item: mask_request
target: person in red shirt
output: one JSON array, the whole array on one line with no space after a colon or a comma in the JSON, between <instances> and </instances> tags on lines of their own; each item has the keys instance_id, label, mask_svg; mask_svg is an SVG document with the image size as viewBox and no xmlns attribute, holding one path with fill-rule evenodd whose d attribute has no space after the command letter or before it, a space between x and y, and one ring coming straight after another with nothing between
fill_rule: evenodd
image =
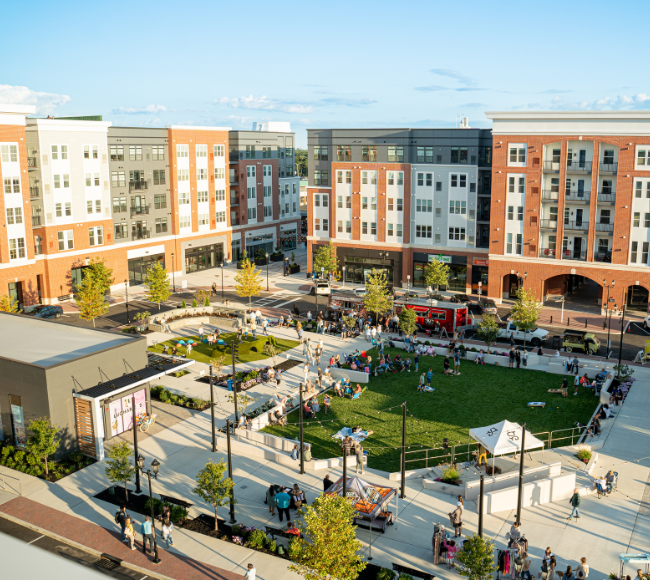
<instances>
[{"instance_id":1,"label":"person in red shirt","mask_svg":"<svg viewBox=\"0 0 650 580\"><path fill-rule=\"evenodd\" d=\"M284 531L288 534L297 535L295 536L300 536L300 530L297 528L295 526L291 521L287 521L287 525L284 529Z\"/></svg>"}]
</instances>

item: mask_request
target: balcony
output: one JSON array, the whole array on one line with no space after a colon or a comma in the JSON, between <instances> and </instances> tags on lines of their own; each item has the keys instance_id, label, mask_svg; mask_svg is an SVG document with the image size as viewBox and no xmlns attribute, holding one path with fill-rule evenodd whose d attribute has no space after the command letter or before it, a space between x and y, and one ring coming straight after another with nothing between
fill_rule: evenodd
<instances>
[{"instance_id":1,"label":"balcony","mask_svg":"<svg viewBox=\"0 0 650 580\"><path fill-rule=\"evenodd\" d=\"M565 249L563 252L563 259L567 260L571 260L586 261L586 251L580 251Z\"/></svg>"},{"instance_id":2,"label":"balcony","mask_svg":"<svg viewBox=\"0 0 650 580\"><path fill-rule=\"evenodd\" d=\"M129 181L129 191L140 190L147 190L148 188L148 182L146 181Z\"/></svg>"},{"instance_id":3,"label":"balcony","mask_svg":"<svg viewBox=\"0 0 650 580\"><path fill-rule=\"evenodd\" d=\"M239 179L237 175L233 176L231 174L229 181L229 183L231 186L240 184L239 183Z\"/></svg>"},{"instance_id":4,"label":"balcony","mask_svg":"<svg viewBox=\"0 0 650 580\"><path fill-rule=\"evenodd\" d=\"M477 214L477 221L488 222L489 222L490 218L490 212L482 212Z\"/></svg>"},{"instance_id":5,"label":"balcony","mask_svg":"<svg viewBox=\"0 0 650 580\"><path fill-rule=\"evenodd\" d=\"M30 197L32 198L36 198L40 197L40 190L38 187L30 186L29 190L30 192Z\"/></svg>"},{"instance_id":6,"label":"balcony","mask_svg":"<svg viewBox=\"0 0 650 580\"><path fill-rule=\"evenodd\" d=\"M600 173L604 173L615 174L617 171L617 163L604 163L600 162L599 169Z\"/></svg>"},{"instance_id":7,"label":"balcony","mask_svg":"<svg viewBox=\"0 0 650 580\"><path fill-rule=\"evenodd\" d=\"M555 173L559 173L560 169L560 162L558 161L544 161L543 164L543 171L546 172Z\"/></svg>"},{"instance_id":8,"label":"balcony","mask_svg":"<svg viewBox=\"0 0 650 580\"><path fill-rule=\"evenodd\" d=\"M151 231L147 229L139 229L133 228L132 231L132 240L146 239L150 238L150 235Z\"/></svg>"},{"instance_id":9,"label":"balcony","mask_svg":"<svg viewBox=\"0 0 650 580\"><path fill-rule=\"evenodd\" d=\"M557 226L558 224L557 220L543 219L541 220L540 221L540 228L542 229L546 229L557 230Z\"/></svg>"},{"instance_id":10,"label":"balcony","mask_svg":"<svg viewBox=\"0 0 650 580\"><path fill-rule=\"evenodd\" d=\"M130 213L131 217L132 217L136 215L149 215L150 213L150 205L142 205L138 207L136 206L131 206L130 209Z\"/></svg>"},{"instance_id":11,"label":"balcony","mask_svg":"<svg viewBox=\"0 0 650 580\"><path fill-rule=\"evenodd\" d=\"M610 251L606 251L600 252L601 251L596 251L594 255L594 261L607 263L611 263L611 253Z\"/></svg>"},{"instance_id":12,"label":"balcony","mask_svg":"<svg viewBox=\"0 0 650 580\"><path fill-rule=\"evenodd\" d=\"M550 258L554 258L556 252L555 248L540 248L539 251L539 257Z\"/></svg>"},{"instance_id":13,"label":"balcony","mask_svg":"<svg viewBox=\"0 0 650 580\"><path fill-rule=\"evenodd\" d=\"M590 199L590 192L580 191L573 191L565 190L565 202L589 203Z\"/></svg>"},{"instance_id":14,"label":"balcony","mask_svg":"<svg viewBox=\"0 0 650 580\"><path fill-rule=\"evenodd\" d=\"M589 227L588 221L583 220L579 221L564 221L564 231L588 231Z\"/></svg>"},{"instance_id":15,"label":"balcony","mask_svg":"<svg viewBox=\"0 0 650 580\"><path fill-rule=\"evenodd\" d=\"M608 190L602 190L604 191L599 191L597 197L597 201L600 202L610 203L614 204L615 200L616 192L611 192Z\"/></svg>"},{"instance_id":16,"label":"balcony","mask_svg":"<svg viewBox=\"0 0 650 580\"><path fill-rule=\"evenodd\" d=\"M237 226L241 224L239 217L235 216L231 216L231 226Z\"/></svg>"},{"instance_id":17,"label":"balcony","mask_svg":"<svg viewBox=\"0 0 650 580\"><path fill-rule=\"evenodd\" d=\"M32 216L32 227L38 227L42 225L41 222L41 216L39 215L35 216Z\"/></svg>"},{"instance_id":18,"label":"balcony","mask_svg":"<svg viewBox=\"0 0 650 580\"><path fill-rule=\"evenodd\" d=\"M240 201L239 200L239 196L231 196L230 200L230 204L231 206L235 206L239 205Z\"/></svg>"},{"instance_id":19,"label":"balcony","mask_svg":"<svg viewBox=\"0 0 650 580\"><path fill-rule=\"evenodd\" d=\"M596 223L596 231L605 232L613 232L614 227L614 223Z\"/></svg>"},{"instance_id":20,"label":"balcony","mask_svg":"<svg viewBox=\"0 0 650 580\"><path fill-rule=\"evenodd\" d=\"M592 161L587 161L573 160L571 161L567 161L567 173L591 173L592 169Z\"/></svg>"},{"instance_id":21,"label":"balcony","mask_svg":"<svg viewBox=\"0 0 650 580\"><path fill-rule=\"evenodd\" d=\"M559 198L559 191L548 190L544 190L542 191L542 195L541 197L542 201L550 201L557 202Z\"/></svg>"},{"instance_id":22,"label":"balcony","mask_svg":"<svg viewBox=\"0 0 650 580\"><path fill-rule=\"evenodd\" d=\"M27 167L31 169L33 169L37 168L37 158L35 157L27 157Z\"/></svg>"}]
</instances>

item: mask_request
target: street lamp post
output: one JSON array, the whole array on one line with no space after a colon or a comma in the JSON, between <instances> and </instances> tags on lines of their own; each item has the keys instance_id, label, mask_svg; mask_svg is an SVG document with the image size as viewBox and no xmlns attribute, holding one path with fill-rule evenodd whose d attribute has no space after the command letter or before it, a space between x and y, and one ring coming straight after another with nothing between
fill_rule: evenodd
<instances>
[{"instance_id":1,"label":"street lamp post","mask_svg":"<svg viewBox=\"0 0 650 580\"><path fill-rule=\"evenodd\" d=\"M125 282L126 298L126 308L127 324L130 324L129 308L128 297L128 280L125 279L124 284Z\"/></svg>"},{"instance_id":2,"label":"street lamp post","mask_svg":"<svg viewBox=\"0 0 650 580\"><path fill-rule=\"evenodd\" d=\"M482 281L479 281L478 284L478 292L479 300L482 294Z\"/></svg>"},{"instance_id":3,"label":"street lamp post","mask_svg":"<svg viewBox=\"0 0 650 580\"><path fill-rule=\"evenodd\" d=\"M266 253L266 262L267 280L267 292L269 292L269 255L270 254Z\"/></svg>"},{"instance_id":4,"label":"street lamp post","mask_svg":"<svg viewBox=\"0 0 650 580\"><path fill-rule=\"evenodd\" d=\"M343 289L345 286L345 276L346 266L342 266L343 277L342 279L343 285Z\"/></svg>"},{"instance_id":5,"label":"street lamp post","mask_svg":"<svg viewBox=\"0 0 650 580\"><path fill-rule=\"evenodd\" d=\"M606 280L607 279L603 279L603 284L607 289L606 315L608 317L608 321L607 326L608 326L607 349L606 355L607 357L611 349L610 334L611 320L610 297L610 288L614 288L616 282L612 279L611 285L607 285Z\"/></svg>"},{"instance_id":6,"label":"street lamp post","mask_svg":"<svg viewBox=\"0 0 650 580\"><path fill-rule=\"evenodd\" d=\"M212 453L216 452L216 432L215 423L214 400L213 377L213 366L209 364L209 380L210 388L211 410L211 422L212 444Z\"/></svg>"},{"instance_id":7,"label":"street lamp post","mask_svg":"<svg viewBox=\"0 0 650 580\"><path fill-rule=\"evenodd\" d=\"M619 360L618 365L617 378L621 377L620 376L620 372L622 357L622 349L624 336L625 320L625 316L626 304L623 304L622 310L621 327L620 337L619 352Z\"/></svg>"},{"instance_id":8,"label":"street lamp post","mask_svg":"<svg viewBox=\"0 0 650 580\"><path fill-rule=\"evenodd\" d=\"M172 270L173 286L173 290L174 294L176 292L175 285L175 258L174 253L171 254L172 260Z\"/></svg>"},{"instance_id":9,"label":"street lamp post","mask_svg":"<svg viewBox=\"0 0 650 580\"><path fill-rule=\"evenodd\" d=\"M284 276L286 277L288 274L288 263L289 259L290 258L286 257L284 259Z\"/></svg>"},{"instance_id":10,"label":"street lamp post","mask_svg":"<svg viewBox=\"0 0 650 580\"><path fill-rule=\"evenodd\" d=\"M221 269L222 277L222 304L225 303L224 290L224 272L223 267L224 269L224 265L223 260L220 265Z\"/></svg>"},{"instance_id":11,"label":"street lamp post","mask_svg":"<svg viewBox=\"0 0 650 580\"><path fill-rule=\"evenodd\" d=\"M153 539L153 551L154 557L153 564L160 564L161 560L159 557L156 536L154 513L154 505L152 491L152 475L156 480L158 473L160 464L157 459L154 459L151 464L152 470L150 469L144 470L145 458L141 455L139 455L137 462L138 467L140 471L148 476L150 497L152 533ZM144 543L142 548L145 548Z\"/></svg>"},{"instance_id":12,"label":"street lamp post","mask_svg":"<svg viewBox=\"0 0 650 580\"><path fill-rule=\"evenodd\" d=\"M139 455L138 450L137 423L136 406L135 397L135 393L132 396L132 426L134 445L134 459L137 464ZM141 491L141 485L140 472L136 468L136 488L135 493L140 495Z\"/></svg>"}]
</instances>

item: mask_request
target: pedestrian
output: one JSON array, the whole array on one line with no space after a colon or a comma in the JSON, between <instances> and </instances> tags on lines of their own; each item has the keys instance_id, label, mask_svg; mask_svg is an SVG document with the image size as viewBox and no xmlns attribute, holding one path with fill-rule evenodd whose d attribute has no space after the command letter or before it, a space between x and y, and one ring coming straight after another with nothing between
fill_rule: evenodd
<instances>
[{"instance_id":1,"label":"pedestrian","mask_svg":"<svg viewBox=\"0 0 650 580\"><path fill-rule=\"evenodd\" d=\"M310 367L309 362L306 362L303 368L304 378L304 383L306 384L308 380L309 373Z\"/></svg>"},{"instance_id":2,"label":"pedestrian","mask_svg":"<svg viewBox=\"0 0 650 580\"><path fill-rule=\"evenodd\" d=\"M462 534L462 514L463 510L461 502L457 502L457 506L455 510L449 513L450 521L454 528L455 532L455 537L460 537Z\"/></svg>"},{"instance_id":3,"label":"pedestrian","mask_svg":"<svg viewBox=\"0 0 650 580\"><path fill-rule=\"evenodd\" d=\"M567 397L568 384L568 380L565 376L561 384L561 389L562 397L565 398Z\"/></svg>"},{"instance_id":4,"label":"pedestrian","mask_svg":"<svg viewBox=\"0 0 650 580\"><path fill-rule=\"evenodd\" d=\"M514 349L515 348L511 346L511 348L509 352L509 368L514 368L514 366L516 355Z\"/></svg>"},{"instance_id":5,"label":"pedestrian","mask_svg":"<svg viewBox=\"0 0 650 580\"><path fill-rule=\"evenodd\" d=\"M329 411L331 403L331 397L327 394L326 394L323 399L324 414L327 415Z\"/></svg>"},{"instance_id":6,"label":"pedestrian","mask_svg":"<svg viewBox=\"0 0 650 580\"><path fill-rule=\"evenodd\" d=\"M431 369L429 368L426 374L426 382L427 386L431 386L431 382L433 373Z\"/></svg>"},{"instance_id":7,"label":"pedestrian","mask_svg":"<svg viewBox=\"0 0 650 580\"><path fill-rule=\"evenodd\" d=\"M522 555L522 569L521 576L522 580L532 580L530 571L530 567L532 562L528 555L526 551Z\"/></svg>"},{"instance_id":8,"label":"pedestrian","mask_svg":"<svg viewBox=\"0 0 650 580\"><path fill-rule=\"evenodd\" d=\"M528 356L528 351L524 350L521 357L522 363L524 368L527 368Z\"/></svg>"},{"instance_id":9,"label":"pedestrian","mask_svg":"<svg viewBox=\"0 0 650 580\"><path fill-rule=\"evenodd\" d=\"M369 325L367 323L365 326L365 334L366 342L370 342L371 340L371 330Z\"/></svg>"},{"instance_id":10,"label":"pedestrian","mask_svg":"<svg viewBox=\"0 0 650 580\"><path fill-rule=\"evenodd\" d=\"M249 563L247 567L247 571L245 575L245 580L256 580L256 570L253 564Z\"/></svg>"},{"instance_id":11,"label":"pedestrian","mask_svg":"<svg viewBox=\"0 0 650 580\"><path fill-rule=\"evenodd\" d=\"M323 488L324 492L327 492L328 490L334 483L330 478L330 474L327 474L323 480Z\"/></svg>"},{"instance_id":12,"label":"pedestrian","mask_svg":"<svg viewBox=\"0 0 650 580\"><path fill-rule=\"evenodd\" d=\"M147 554L147 543L148 541L153 553L153 544L154 540L152 532L152 525L149 520L149 516L145 516L144 521L141 526L141 530L143 545L143 553Z\"/></svg>"},{"instance_id":13,"label":"pedestrian","mask_svg":"<svg viewBox=\"0 0 650 580\"><path fill-rule=\"evenodd\" d=\"M270 485L266 492L266 498L269 509L271 516L275 516L276 498L275 485Z\"/></svg>"},{"instance_id":14,"label":"pedestrian","mask_svg":"<svg viewBox=\"0 0 650 580\"><path fill-rule=\"evenodd\" d=\"M166 543L168 549L174 544L173 540L172 533L174 529L174 524L168 519L164 519L162 526L162 536Z\"/></svg>"},{"instance_id":15,"label":"pedestrian","mask_svg":"<svg viewBox=\"0 0 650 580\"><path fill-rule=\"evenodd\" d=\"M345 340L346 337L347 327L345 323L342 323L341 328L341 339L344 340Z\"/></svg>"},{"instance_id":16,"label":"pedestrian","mask_svg":"<svg viewBox=\"0 0 650 580\"><path fill-rule=\"evenodd\" d=\"M517 348L515 352L516 366L518 368L522 367L521 366L521 354L518 348Z\"/></svg>"},{"instance_id":17,"label":"pedestrian","mask_svg":"<svg viewBox=\"0 0 650 580\"><path fill-rule=\"evenodd\" d=\"M276 505L278 509L279 519L281 523L283 520L283 515L287 515L286 516L288 522L290 520L289 507L291 499L290 495L283 490L281 490L275 497Z\"/></svg>"},{"instance_id":18,"label":"pedestrian","mask_svg":"<svg viewBox=\"0 0 650 580\"><path fill-rule=\"evenodd\" d=\"M307 353L308 348L309 346L310 340L308 337L307 340L303 343L303 355L304 357Z\"/></svg>"},{"instance_id":19,"label":"pedestrian","mask_svg":"<svg viewBox=\"0 0 650 580\"><path fill-rule=\"evenodd\" d=\"M200 324L198 329L199 335L200 340L202 340L204 332L203 326L204 325Z\"/></svg>"},{"instance_id":20,"label":"pedestrian","mask_svg":"<svg viewBox=\"0 0 650 580\"><path fill-rule=\"evenodd\" d=\"M255 338L256 338L257 326L256 322L253 320L250 325L251 327L252 337Z\"/></svg>"},{"instance_id":21,"label":"pedestrian","mask_svg":"<svg viewBox=\"0 0 650 580\"><path fill-rule=\"evenodd\" d=\"M264 334L268 336L268 319L264 318L262 322L262 326L263 328Z\"/></svg>"},{"instance_id":22,"label":"pedestrian","mask_svg":"<svg viewBox=\"0 0 650 580\"><path fill-rule=\"evenodd\" d=\"M577 567L576 571L576 575L579 579L582 573L583 580L587 580L589 573L589 566L587 565L587 561L586 557L582 557L580 560L580 565Z\"/></svg>"},{"instance_id":23,"label":"pedestrian","mask_svg":"<svg viewBox=\"0 0 650 580\"><path fill-rule=\"evenodd\" d=\"M256 321L257 324L261 324L262 322L262 315L260 310L258 308L255 313Z\"/></svg>"},{"instance_id":24,"label":"pedestrian","mask_svg":"<svg viewBox=\"0 0 650 580\"><path fill-rule=\"evenodd\" d=\"M186 348L186 354L188 357L191 353L192 349L193 348L191 343L189 342L188 341Z\"/></svg>"},{"instance_id":25,"label":"pedestrian","mask_svg":"<svg viewBox=\"0 0 650 580\"><path fill-rule=\"evenodd\" d=\"M416 353L414 359L415 366L414 368L415 372L418 372L419 362L419 355L420 354Z\"/></svg>"},{"instance_id":26,"label":"pedestrian","mask_svg":"<svg viewBox=\"0 0 650 580\"><path fill-rule=\"evenodd\" d=\"M217 296L217 289L216 282L213 282L212 286L211 287L211 295Z\"/></svg>"},{"instance_id":27,"label":"pedestrian","mask_svg":"<svg viewBox=\"0 0 650 580\"><path fill-rule=\"evenodd\" d=\"M460 353L458 352L457 351L454 355L454 370L455 372L459 372L460 362Z\"/></svg>"},{"instance_id":28,"label":"pedestrian","mask_svg":"<svg viewBox=\"0 0 650 580\"><path fill-rule=\"evenodd\" d=\"M312 321L312 315L311 311L308 311L307 316L307 321L310 322Z\"/></svg>"},{"instance_id":29,"label":"pedestrian","mask_svg":"<svg viewBox=\"0 0 650 580\"><path fill-rule=\"evenodd\" d=\"M578 394L578 388L580 384L580 378L578 374L576 374L574 380L574 396L577 396Z\"/></svg>"},{"instance_id":30,"label":"pedestrian","mask_svg":"<svg viewBox=\"0 0 650 580\"><path fill-rule=\"evenodd\" d=\"M572 567L570 566L568 566L566 571L563 576L564 580L574 580L574 576Z\"/></svg>"},{"instance_id":31,"label":"pedestrian","mask_svg":"<svg viewBox=\"0 0 650 580\"><path fill-rule=\"evenodd\" d=\"M515 346L515 342L513 336L513 334L511 334L510 337L510 344L511 348L514 348Z\"/></svg>"},{"instance_id":32,"label":"pedestrian","mask_svg":"<svg viewBox=\"0 0 650 580\"><path fill-rule=\"evenodd\" d=\"M131 550L137 550L134 544L135 540L135 533L132 522L130 517L126 516L124 533L126 540L129 544Z\"/></svg>"},{"instance_id":33,"label":"pedestrian","mask_svg":"<svg viewBox=\"0 0 650 580\"><path fill-rule=\"evenodd\" d=\"M125 506L121 506L119 510L115 513L115 522L120 525L123 543L128 541L125 534L126 521L128 517Z\"/></svg>"},{"instance_id":34,"label":"pedestrian","mask_svg":"<svg viewBox=\"0 0 650 580\"><path fill-rule=\"evenodd\" d=\"M359 444L356 449L356 469L357 473L359 473L363 474L364 472L364 465L363 467L364 458L363 447Z\"/></svg>"}]
</instances>

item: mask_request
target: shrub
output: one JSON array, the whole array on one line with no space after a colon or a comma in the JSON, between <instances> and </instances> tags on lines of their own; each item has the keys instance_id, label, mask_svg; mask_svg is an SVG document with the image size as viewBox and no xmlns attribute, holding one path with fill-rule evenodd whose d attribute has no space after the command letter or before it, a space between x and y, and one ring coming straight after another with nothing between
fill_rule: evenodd
<instances>
[{"instance_id":1,"label":"shrub","mask_svg":"<svg viewBox=\"0 0 650 580\"><path fill-rule=\"evenodd\" d=\"M153 499L154 515L156 516L160 514L162 510L162 507L163 503L160 499L154 498ZM151 498L146 501L144 508L149 514L151 510Z\"/></svg>"},{"instance_id":2,"label":"shrub","mask_svg":"<svg viewBox=\"0 0 650 580\"><path fill-rule=\"evenodd\" d=\"M160 398L161 393L165 390L163 386L162 385L153 386L150 390L151 395L156 396L154 397Z\"/></svg>"},{"instance_id":3,"label":"shrub","mask_svg":"<svg viewBox=\"0 0 650 580\"><path fill-rule=\"evenodd\" d=\"M170 514L171 520L175 525L182 521L186 519L188 515L188 511L185 507L177 505L171 505L170 508Z\"/></svg>"},{"instance_id":4,"label":"shrub","mask_svg":"<svg viewBox=\"0 0 650 580\"><path fill-rule=\"evenodd\" d=\"M205 301L204 306L210 306L210 301L209 297L206 297Z\"/></svg>"},{"instance_id":5,"label":"shrub","mask_svg":"<svg viewBox=\"0 0 650 580\"><path fill-rule=\"evenodd\" d=\"M263 548L266 542L266 537L265 533L261 530L253 530L248 537L248 546L253 549L258 549L258 550Z\"/></svg>"},{"instance_id":6,"label":"shrub","mask_svg":"<svg viewBox=\"0 0 650 580\"><path fill-rule=\"evenodd\" d=\"M443 470L443 472L441 480L444 482L455 483L459 478L459 474L458 470L452 467L448 467Z\"/></svg>"},{"instance_id":7,"label":"shrub","mask_svg":"<svg viewBox=\"0 0 650 580\"><path fill-rule=\"evenodd\" d=\"M192 308L197 308L199 304L196 300L195 298L193 301L192 299Z\"/></svg>"},{"instance_id":8,"label":"shrub","mask_svg":"<svg viewBox=\"0 0 650 580\"><path fill-rule=\"evenodd\" d=\"M163 388L163 389L158 396L159 396L160 401L164 403L168 403L170 399L170 396L169 391Z\"/></svg>"},{"instance_id":9,"label":"shrub","mask_svg":"<svg viewBox=\"0 0 650 580\"><path fill-rule=\"evenodd\" d=\"M395 574L393 570L386 568L381 568L378 572L376 578L376 580L393 580L395 576Z\"/></svg>"},{"instance_id":10,"label":"shrub","mask_svg":"<svg viewBox=\"0 0 650 580\"><path fill-rule=\"evenodd\" d=\"M233 525L231 528L231 534L234 536L239 536L241 532L241 527L238 525Z\"/></svg>"},{"instance_id":11,"label":"shrub","mask_svg":"<svg viewBox=\"0 0 650 580\"><path fill-rule=\"evenodd\" d=\"M592 453L591 446L582 444L577 447L576 457L585 463L588 463L591 457Z\"/></svg>"},{"instance_id":12,"label":"shrub","mask_svg":"<svg viewBox=\"0 0 650 580\"><path fill-rule=\"evenodd\" d=\"M268 543L268 547L269 551L274 552L276 552L277 548L277 544L276 540L272 540Z\"/></svg>"},{"instance_id":13,"label":"shrub","mask_svg":"<svg viewBox=\"0 0 650 580\"><path fill-rule=\"evenodd\" d=\"M477 348L475 347L471 347L470 351L473 352L478 352Z\"/></svg>"},{"instance_id":14,"label":"shrub","mask_svg":"<svg viewBox=\"0 0 650 580\"><path fill-rule=\"evenodd\" d=\"M183 298L182 303L182 308L187 308L187 305L185 300Z\"/></svg>"}]
</instances>

